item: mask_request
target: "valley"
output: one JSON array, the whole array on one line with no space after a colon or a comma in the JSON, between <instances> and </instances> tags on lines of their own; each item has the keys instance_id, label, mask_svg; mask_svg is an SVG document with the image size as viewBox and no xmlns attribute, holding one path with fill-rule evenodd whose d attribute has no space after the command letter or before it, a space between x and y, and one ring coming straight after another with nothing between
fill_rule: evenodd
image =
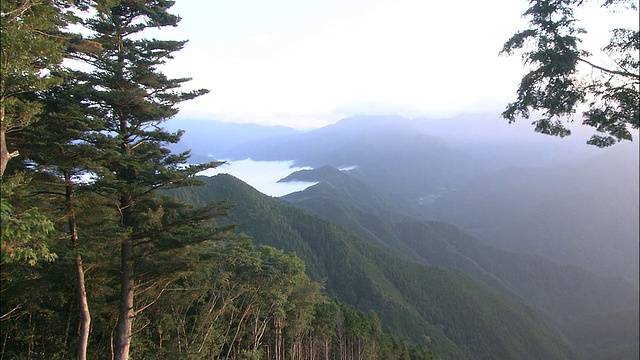
<instances>
[{"instance_id":1,"label":"valley","mask_svg":"<svg viewBox=\"0 0 640 360\"><path fill-rule=\"evenodd\" d=\"M628 327L595 352L585 350L585 344L595 340L596 335L584 328L596 318L605 319L607 314L638 311L638 150L634 145L595 151L582 144L549 140L544 147L537 146L541 139L527 136L511 143L487 137L484 142L463 135L445 140L428 133L430 128L446 134L443 122L389 117L355 117L314 131L257 136L219 150L220 158L289 161L303 169L282 178L279 183L300 182L315 184L276 199L250 191L225 174L206 179L207 185L180 195L197 204L209 199L226 198L235 203L233 219L237 219L240 230L252 237L254 242L296 253L307 265L307 273L314 279L326 279L329 293L362 310L376 310L384 326L415 341L423 341L427 335L437 352L456 358L476 358L481 353L521 358L535 349L554 353L544 358L606 358L608 353L633 358L638 351L636 326ZM513 346L529 351L507 355L511 345L484 351L469 344L495 343L512 344L515 330L508 330L501 341L471 336L481 328L469 327L453 320L472 309L487 309L486 301L514 311L513 323L486 325L493 329L509 329L530 320L539 325L526 325L538 334L518 335L530 344ZM444 306L442 295L452 300L470 291L480 297L462 301L470 309ZM441 288L445 283L462 285L458 290ZM475 314L489 322L495 321L494 315ZM282 200L319 217L289 207ZM391 270L380 264L394 264ZM494 156L498 147L501 158ZM440 294L433 298L426 293Z\"/></svg>"}]
</instances>

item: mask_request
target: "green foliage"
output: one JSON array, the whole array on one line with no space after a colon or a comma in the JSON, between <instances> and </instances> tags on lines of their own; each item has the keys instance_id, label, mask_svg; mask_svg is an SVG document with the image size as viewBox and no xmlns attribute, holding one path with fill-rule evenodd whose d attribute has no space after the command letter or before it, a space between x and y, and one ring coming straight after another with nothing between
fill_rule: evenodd
<instances>
[{"instance_id":1,"label":"green foliage","mask_svg":"<svg viewBox=\"0 0 640 360\"><path fill-rule=\"evenodd\" d=\"M172 154L165 146L178 141L182 132L168 133L160 125L177 113L177 104L208 92L204 89L186 92L179 89L188 79L169 79L156 69L184 46L184 41L145 40L141 35L145 29L178 25L179 17L167 12L174 2L153 0L131 1L104 0L92 3L89 18L83 21L89 38L64 33L60 30L77 20L69 10L87 10L85 2L2 2L2 174L9 159L20 156L21 162L11 162L12 173L2 183L2 358L70 358L78 347L78 357L101 358L188 358L297 359L318 357L321 352L332 358L394 358L438 359L432 351L382 333L381 322L374 313L363 313L345 304L329 302L322 285L305 274L305 263L295 255L263 245L256 247L247 239L237 241L231 222L215 223L215 219L228 214L230 207L224 202L208 202L196 208L156 191L200 184L192 175L217 163L187 165L189 153ZM70 55L89 66L86 72L60 68L63 57ZM7 153L5 141L18 151ZM87 174L93 178L86 183L79 179ZM17 170L24 172L29 181L15 174ZM6 139L4 134L21 130ZM86 286L75 286L83 278ZM38 115L47 121L34 122ZM89 334L88 348L83 338Z\"/></svg>"},{"instance_id":2,"label":"green foliage","mask_svg":"<svg viewBox=\"0 0 640 360\"><path fill-rule=\"evenodd\" d=\"M304 263L294 255L270 247L253 245L247 238L234 242L211 242L192 247L186 256L195 260L196 268L186 271L162 290L165 294L159 298L157 292L147 290L138 295L139 304L156 302L135 319L131 356L135 359L160 358L208 359L212 358L261 359L314 359L367 358L390 359L440 359L438 355L421 345L410 343L382 330L381 322L375 313L364 313L342 302L329 300L322 292L323 286L306 276ZM3 356L12 358L43 357L54 359L68 358L74 352L75 338L73 326L78 315L75 309L77 303L72 280L73 257L62 257L58 262L38 264L27 274L12 277L9 282L3 281L3 314L9 308L17 309L3 320ZM107 359L117 309L117 291L111 287L110 273L118 267L107 253L87 252L86 265L92 270L87 273L93 321L89 358ZM13 265L11 269L3 268L12 271L20 270Z\"/></svg>"},{"instance_id":3,"label":"green foliage","mask_svg":"<svg viewBox=\"0 0 640 360\"><path fill-rule=\"evenodd\" d=\"M570 338L575 344L582 359L634 359L639 358L640 352L639 343L640 333L638 325L640 321L638 307L611 312L603 312L599 314L584 317L566 325L565 332L569 334Z\"/></svg>"},{"instance_id":4,"label":"green foliage","mask_svg":"<svg viewBox=\"0 0 640 360\"><path fill-rule=\"evenodd\" d=\"M21 195L24 196L26 181L25 176L16 176L8 180L2 181L2 194L0 204L1 212L0 241L1 261L3 265L15 262L34 265L39 261L53 261L58 256L49 250L48 236L54 229L54 225L48 216L44 214L35 206L26 206L17 202Z\"/></svg>"},{"instance_id":5,"label":"green foliage","mask_svg":"<svg viewBox=\"0 0 640 360\"><path fill-rule=\"evenodd\" d=\"M304 272L304 264L297 258L272 248L262 247L256 248L247 240L232 243L202 246L191 254L200 259L200 269L183 277L167 289L168 293L147 316L151 323L148 333L159 332L159 342L146 344L147 348L136 346L136 351L144 352L173 351L189 358L208 358L222 356L239 358L264 352L264 345L275 342L274 334L288 334L299 329L307 330L306 326L310 321L309 315L316 304L324 301L319 284L311 282ZM295 341L298 336L286 337L287 342ZM274 326L285 326L276 333Z\"/></svg>"},{"instance_id":6,"label":"green foliage","mask_svg":"<svg viewBox=\"0 0 640 360\"><path fill-rule=\"evenodd\" d=\"M68 10L82 6L82 1L49 1L37 2L9 0L1 3L0 27L2 38L2 51L0 51L0 177L4 174L9 159L18 156L16 152L9 153L6 142L6 134L18 131L37 120L42 108L40 103L24 96L52 87L60 82L57 72L66 53L70 36L62 31L66 26L79 20Z\"/></svg>"},{"instance_id":7,"label":"green foliage","mask_svg":"<svg viewBox=\"0 0 640 360\"><path fill-rule=\"evenodd\" d=\"M62 35L60 30L68 24L69 18L63 11L68 2L38 2L10 1L3 1L1 6L2 50L0 54L1 73L0 82L1 86L0 97L5 113L2 124L2 129L8 132L22 127L30 123L34 115L38 114L40 107L38 103L20 99L18 95L49 88L60 80L53 74L63 59L65 44L61 39Z\"/></svg>"},{"instance_id":8,"label":"green foliage","mask_svg":"<svg viewBox=\"0 0 640 360\"><path fill-rule=\"evenodd\" d=\"M2 262L7 263L15 261L20 262L26 262L32 266L39 260L51 261L55 259L56 255L49 252L47 247L42 241L48 233L53 230L53 225L46 216L39 213L37 208L32 208L20 213L15 212L8 201L2 201L1 207L2 211Z\"/></svg>"},{"instance_id":9,"label":"green foliage","mask_svg":"<svg viewBox=\"0 0 640 360\"><path fill-rule=\"evenodd\" d=\"M573 116L583 105L588 109L583 112L583 124L593 127L597 132L587 143L601 147L611 146L617 142L633 139L631 129L639 129L640 122L640 31L636 29L613 29L610 43L601 50L611 62L598 65L590 58L591 54L579 46L586 31L576 26L577 20L574 16L574 10L583 4L584 0L530 0L531 7L523 14L530 18L530 27L513 35L505 44L501 53L511 55L516 51L524 49L523 62L532 68L522 79L517 94L517 100L509 104L502 115L512 123L518 115L528 119L533 111L542 111L542 117L534 122L536 132L563 137L572 133L561 121L566 116ZM605 10L622 2L627 11L637 11L634 0L605 1L602 6ZM578 65L586 65L591 74L585 74Z\"/></svg>"},{"instance_id":10,"label":"green foliage","mask_svg":"<svg viewBox=\"0 0 640 360\"><path fill-rule=\"evenodd\" d=\"M226 197L237 203L232 212L232 218L238 221L239 230L253 236L255 243L270 245L298 255L305 261L311 279L326 279L328 293L361 310L375 310L384 327L405 338L425 344L445 358L572 358L570 347L564 338L529 308L512 302L488 287L459 272L417 264L372 246L353 234L313 214L293 207L279 200L262 195L231 176L220 175L204 179L208 185L188 191L179 190L175 193L195 201L206 202L208 196Z\"/></svg>"}]
</instances>

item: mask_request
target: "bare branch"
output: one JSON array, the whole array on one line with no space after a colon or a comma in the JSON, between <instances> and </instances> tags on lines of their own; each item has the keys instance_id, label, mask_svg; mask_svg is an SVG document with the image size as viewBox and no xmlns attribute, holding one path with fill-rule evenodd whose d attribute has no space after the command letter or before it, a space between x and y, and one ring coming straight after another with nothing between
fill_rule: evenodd
<instances>
[{"instance_id":1,"label":"bare branch","mask_svg":"<svg viewBox=\"0 0 640 360\"><path fill-rule=\"evenodd\" d=\"M640 74L636 74L624 71L620 71L608 69L594 64L587 60L582 58L578 58L578 60L587 64L594 68L610 74L618 75L635 79L640 80Z\"/></svg>"},{"instance_id":2,"label":"bare branch","mask_svg":"<svg viewBox=\"0 0 640 360\"><path fill-rule=\"evenodd\" d=\"M139 313L143 311L157 302L166 289L173 281L174 280L169 280L160 291L154 300L151 301L140 309L134 311L134 317L138 315Z\"/></svg>"}]
</instances>

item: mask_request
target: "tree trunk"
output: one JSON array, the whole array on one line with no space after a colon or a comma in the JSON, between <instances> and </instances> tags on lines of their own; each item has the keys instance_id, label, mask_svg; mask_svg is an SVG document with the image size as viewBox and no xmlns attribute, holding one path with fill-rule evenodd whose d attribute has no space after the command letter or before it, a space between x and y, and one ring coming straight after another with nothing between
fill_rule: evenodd
<instances>
[{"instance_id":1,"label":"tree trunk","mask_svg":"<svg viewBox=\"0 0 640 360\"><path fill-rule=\"evenodd\" d=\"M8 152L5 136L5 130L4 126L5 116L5 110L3 105L0 105L0 177L2 177L5 171L7 163L10 159L18 156L19 155L18 151L14 151L10 153Z\"/></svg>"},{"instance_id":2,"label":"tree trunk","mask_svg":"<svg viewBox=\"0 0 640 360\"><path fill-rule=\"evenodd\" d=\"M68 216L69 230L72 240L72 244L75 252L76 258L77 290L80 315L79 338L77 353L77 360L86 360L86 355L88 346L91 318L88 303L85 285L85 280L82 259L80 252L78 248L79 240L77 229L77 224L73 202L73 187L69 171L64 171L65 183L65 188Z\"/></svg>"},{"instance_id":3,"label":"tree trunk","mask_svg":"<svg viewBox=\"0 0 640 360\"><path fill-rule=\"evenodd\" d=\"M76 265L78 281L78 292L80 316L80 332L77 356L77 360L86 360L86 356L89 339L91 318L87 298L85 287L83 265L81 256L78 252L76 255Z\"/></svg>"},{"instance_id":4,"label":"tree trunk","mask_svg":"<svg viewBox=\"0 0 640 360\"><path fill-rule=\"evenodd\" d=\"M8 150L6 146L4 125L5 119L4 105L0 102L0 177L2 177L4 173L6 166L8 162Z\"/></svg>"},{"instance_id":5,"label":"tree trunk","mask_svg":"<svg viewBox=\"0 0 640 360\"><path fill-rule=\"evenodd\" d=\"M329 337L325 336L324 341L324 356L325 354L324 360L329 360Z\"/></svg>"},{"instance_id":6,"label":"tree trunk","mask_svg":"<svg viewBox=\"0 0 640 360\"><path fill-rule=\"evenodd\" d=\"M133 243L133 238L126 236L122 239L121 248L121 277L120 302L118 318L116 329L115 344L115 360L129 360L129 354L132 331L132 325L134 314L134 282L133 278L134 274ZM121 202L121 207L123 219L123 225L129 225L130 209L132 201L130 197L124 196Z\"/></svg>"},{"instance_id":7,"label":"tree trunk","mask_svg":"<svg viewBox=\"0 0 640 360\"><path fill-rule=\"evenodd\" d=\"M6 144L5 137L5 133L4 129L0 129L0 177L2 177L9 159L9 155Z\"/></svg>"},{"instance_id":8,"label":"tree trunk","mask_svg":"<svg viewBox=\"0 0 640 360\"><path fill-rule=\"evenodd\" d=\"M120 303L118 319L116 330L115 355L115 360L128 360L130 347L132 323L134 314L133 309L133 248L131 238L125 238L121 245L121 280Z\"/></svg>"}]
</instances>

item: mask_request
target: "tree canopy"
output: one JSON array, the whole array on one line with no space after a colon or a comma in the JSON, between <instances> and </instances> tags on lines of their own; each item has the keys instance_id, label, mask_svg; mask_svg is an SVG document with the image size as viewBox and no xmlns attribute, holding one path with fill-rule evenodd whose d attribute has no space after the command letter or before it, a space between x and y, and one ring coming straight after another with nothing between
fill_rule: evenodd
<instances>
[{"instance_id":1,"label":"tree canopy","mask_svg":"<svg viewBox=\"0 0 640 360\"><path fill-rule=\"evenodd\" d=\"M585 4L586 0L529 0L530 6L523 16L529 18L529 28L515 33L504 45L501 54L511 55L521 50L523 62L530 68L522 79L517 92L517 99L508 105L502 116L512 122L519 116L527 119L535 112L541 112L540 118L532 122L536 132L563 137L572 134L564 121L571 122L576 114L581 112L583 124L595 128L596 133L586 143L600 147L607 147L624 140L633 141L633 131L640 127L640 36L638 28L612 28L610 42L597 54L590 53L583 44L583 37L588 31L579 26L579 20L575 16L575 10ZM637 11L636 1L632 0L605 0L601 5L603 11Z\"/></svg>"},{"instance_id":2,"label":"tree canopy","mask_svg":"<svg viewBox=\"0 0 640 360\"><path fill-rule=\"evenodd\" d=\"M178 113L178 104L209 92L205 89L181 91L188 78L168 78L158 69L187 43L145 38L148 29L178 26L180 17L170 12L174 0L10 0L0 2L2 38L0 96L0 177L1 183L0 290L1 358L38 359L83 359L211 358L258 359L381 358L439 359L423 345L409 343L383 331L376 313L364 313L340 302L331 302L323 292L323 284L307 276L305 264L296 256L271 247L253 245L250 240L233 232L235 224L216 222L232 208L223 200L197 207L184 203L166 191L201 184L193 175L219 162L191 164L188 151L174 154L166 147L179 141L183 131L169 132L162 125ZM71 23L84 29L79 35L68 32ZM64 60L72 58L83 65L72 69Z\"/></svg>"},{"instance_id":3,"label":"tree canopy","mask_svg":"<svg viewBox=\"0 0 640 360\"><path fill-rule=\"evenodd\" d=\"M72 36L63 29L69 24L75 23L80 20L72 14L71 8L85 8L84 1L22 1L10 0L1 2L1 14L0 18L2 42L0 54L0 177L4 173L7 162L18 155L17 151L8 151L5 141L6 134L18 131L37 120L42 107L39 103L24 97L25 94L30 94L50 88L60 82L57 72L67 52L68 41Z\"/></svg>"}]
</instances>

